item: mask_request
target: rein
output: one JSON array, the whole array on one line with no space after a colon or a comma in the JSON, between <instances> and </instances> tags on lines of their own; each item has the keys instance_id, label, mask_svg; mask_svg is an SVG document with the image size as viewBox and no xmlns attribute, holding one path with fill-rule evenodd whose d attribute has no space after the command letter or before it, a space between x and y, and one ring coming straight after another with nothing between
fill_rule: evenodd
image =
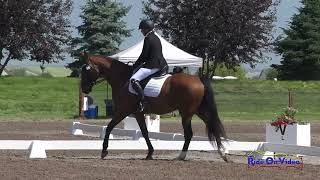
<instances>
[{"instance_id":1,"label":"rein","mask_svg":"<svg viewBox=\"0 0 320 180\"><path fill-rule=\"evenodd\" d=\"M104 81L106 79L102 78L97 80L94 82L95 85L100 83Z\"/></svg>"}]
</instances>

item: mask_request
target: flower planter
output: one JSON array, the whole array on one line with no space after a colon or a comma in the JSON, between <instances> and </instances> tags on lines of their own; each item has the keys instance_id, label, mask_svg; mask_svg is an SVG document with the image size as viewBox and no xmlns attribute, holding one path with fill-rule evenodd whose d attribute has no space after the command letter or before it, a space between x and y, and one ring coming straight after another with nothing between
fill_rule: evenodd
<instances>
[{"instance_id":1,"label":"flower planter","mask_svg":"<svg viewBox=\"0 0 320 180\"><path fill-rule=\"evenodd\" d=\"M310 124L311 123L305 124L296 124L298 123L293 124L289 124L285 125L285 124L278 125L278 129L277 126L273 126L269 123L267 123L266 126L266 142L276 144L296 145L303 146L309 146L311 145ZM273 157L273 159L276 152L265 151L264 154L259 155L258 158L263 159L265 159L269 157ZM302 155L296 154L296 156L300 156Z\"/></svg>"},{"instance_id":2,"label":"flower planter","mask_svg":"<svg viewBox=\"0 0 320 180\"><path fill-rule=\"evenodd\" d=\"M311 145L310 124L311 123L305 124L296 124L298 123L285 125L284 124L280 125L279 126L278 130L276 132L277 126L273 126L272 127L270 123L267 124L266 125L266 142L276 144L283 144L294 145L305 146L309 146Z\"/></svg>"}]
</instances>

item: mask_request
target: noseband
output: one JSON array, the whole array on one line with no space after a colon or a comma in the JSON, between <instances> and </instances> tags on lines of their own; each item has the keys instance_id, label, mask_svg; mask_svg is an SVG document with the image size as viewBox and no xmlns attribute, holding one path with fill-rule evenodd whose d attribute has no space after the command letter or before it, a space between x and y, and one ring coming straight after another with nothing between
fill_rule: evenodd
<instances>
[{"instance_id":1,"label":"noseband","mask_svg":"<svg viewBox=\"0 0 320 180\"><path fill-rule=\"evenodd\" d=\"M102 78L103 79L99 79L101 76L100 72L94 67L89 64L85 64L82 66L82 70L84 66L88 72L90 69L94 69L94 70L96 73L98 78L96 80L89 83L89 87L91 88L95 85L100 83L105 80Z\"/></svg>"}]
</instances>

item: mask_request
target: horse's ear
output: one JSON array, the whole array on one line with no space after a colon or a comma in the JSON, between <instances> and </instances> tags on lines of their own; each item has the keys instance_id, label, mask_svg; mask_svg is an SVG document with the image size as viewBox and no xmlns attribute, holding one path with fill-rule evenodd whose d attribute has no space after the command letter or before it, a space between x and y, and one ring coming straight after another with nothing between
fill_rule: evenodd
<instances>
[{"instance_id":1,"label":"horse's ear","mask_svg":"<svg viewBox=\"0 0 320 180\"><path fill-rule=\"evenodd\" d=\"M86 63L89 63L89 59L88 54L86 51L84 51L80 53L81 57L82 55Z\"/></svg>"}]
</instances>

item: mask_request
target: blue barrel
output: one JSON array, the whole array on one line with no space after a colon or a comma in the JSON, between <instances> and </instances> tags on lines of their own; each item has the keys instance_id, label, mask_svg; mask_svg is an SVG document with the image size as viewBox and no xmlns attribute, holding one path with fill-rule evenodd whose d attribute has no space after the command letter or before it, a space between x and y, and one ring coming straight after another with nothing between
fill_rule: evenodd
<instances>
[{"instance_id":1,"label":"blue barrel","mask_svg":"<svg viewBox=\"0 0 320 180\"><path fill-rule=\"evenodd\" d=\"M91 119L97 118L98 114L98 106L94 105L91 105L87 108L89 109L85 111L84 114L86 118Z\"/></svg>"},{"instance_id":2,"label":"blue barrel","mask_svg":"<svg viewBox=\"0 0 320 180\"><path fill-rule=\"evenodd\" d=\"M113 114L113 109L112 100L105 99L104 102L105 102L106 110L106 116L108 117L113 116L114 112Z\"/></svg>"}]
</instances>

